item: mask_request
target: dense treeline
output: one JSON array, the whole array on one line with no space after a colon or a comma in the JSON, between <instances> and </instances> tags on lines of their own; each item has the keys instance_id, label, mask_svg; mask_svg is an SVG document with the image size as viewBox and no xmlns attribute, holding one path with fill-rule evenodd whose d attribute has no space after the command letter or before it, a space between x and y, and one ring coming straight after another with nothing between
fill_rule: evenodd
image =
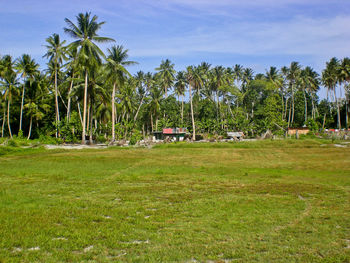
<instances>
[{"instance_id":1,"label":"dense treeline","mask_svg":"<svg viewBox=\"0 0 350 263\"><path fill-rule=\"evenodd\" d=\"M55 136L70 141L77 141L80 137L85 144L85 138L114 141L120 139L136 139L164 127L188 127L194 139L197 133L223 134L227 131L243 131L247 134L254 136L268 130L282 134L287 127L294 127L307 125L314 128L348 128L348 103L350 92L350 58L331 58L320 75L310 67L303 67L297 61L279 69L272 67L264 74L254 74L252 69L236 65L232 67L214 66L204 62L197 66L189 66L183 71L176 72L172 63L168 59L161 62L155 73L138 71L133 77L128 71L128 66L138 63L129 60L127 49L119 45L112 45L105 54L97 44L105 42L115 42L112 38L98 36L98 31L105 22L98 22L98 18L88 13L78 15L76 23L66 18L67 27L63 29L74 41L68 45L57 33L45 39L47 51L44 57L48 58L47 69L40 71L39 66L29 55L25 54L16 59L6 55L0 57L0 85L1 137L12 137L14 133L28 138L36 138L40 136ZM327 99L320 101L317 94L320 88L325 88L328 94Z\"/></svg>"}]
</instances>

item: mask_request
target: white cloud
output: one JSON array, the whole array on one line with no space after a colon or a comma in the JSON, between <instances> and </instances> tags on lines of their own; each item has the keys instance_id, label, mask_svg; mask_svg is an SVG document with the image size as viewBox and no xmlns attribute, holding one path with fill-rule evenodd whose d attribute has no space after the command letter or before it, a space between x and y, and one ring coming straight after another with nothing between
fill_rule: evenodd
<instances>
[{"instance_id":1,"label":"white cloud","mask_svg":"<svg viewBox=\"0 0 350 263\"><path fill-rule=\"evenodd\" d=\"M188 31L182 35L146 40L141 43L130 43L130 49L135 56L151 56L184 55L189 54L192 52L215 52L246 55L305 55L326 57L335 56L344 56L348 55L348 49L350 42L350 33L347 28L350 23L350 16L341 16L337 17L324 19L314 19L302 17L297 17L291 20L282 22L281 21L260 23L250 22L243 22L232 25L213 27L205 27L199 30L194 30Z\"/></svg>"}]
</instances>

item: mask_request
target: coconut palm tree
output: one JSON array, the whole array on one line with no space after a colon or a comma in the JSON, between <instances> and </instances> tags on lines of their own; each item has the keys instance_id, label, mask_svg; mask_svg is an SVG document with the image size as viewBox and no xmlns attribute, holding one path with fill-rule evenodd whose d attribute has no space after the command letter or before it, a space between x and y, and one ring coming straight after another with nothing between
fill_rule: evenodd
<instances>
[{"instance_id":1,"label":"coconut palm tree","mask_svg":"<svg viewBox=\"0 0 350 263\"><path fill-rule=\"evenodd\" d=\"M192 96L192 87L196 89L196 87L200 87L202 84L202 77L200 72L197 67L192 66L188 66L186 70L185 76L186 76L188 87L189 85L189 92L191 111L192 126L193 130L192 137L193 141L195 141L195 133L196 129L195 124L193 107Z\"/></svg>"},{"instance_id":2,"label":"coconut palm tree","mask_svg":"<svg viewBox=\"0 0 350 263\"><path fill-rule=\"evenodd\" d=\"M11 56L8 55L3 57L2 62L1 77L2 81L0 83L2 87L3 85L4 91L4 99L7 100L7 121L9 134L12 139L12 135L10 123L10 106L13 99L15 97L18 95L18 87L17 87L19 83L17 78L17 74L14 69L15 64Z\"/></svg>"},{"instance_id":3,"label":"coconut palm tree","mask_svg":"<svg viewBox=\"0 0 350 263\"><path fill-rule=\"evenodd\" d=\"M88 87L88 79L89 71L92 67L96 65L100 65L102 62L101 58L105 58L105 56L101 49L95 43L102 43L114 41L114 39L98 36L98 31L102 26L106 22L97 22L98 17L96 15L91 17L91 13L84 13L86 14L81 13L76 16L77 22L75 25L69 18L65 18L65 22L67 23L67 27L63 29L67 34L76 40L67 47L70 49L77 49L77 61L81 66L83 71L85 83L84 84L84 102L83 119L82 144L85 144L86 126L87 107Z\"/></svg>"},{"instance_id":4,"label":"coconut palm tree","mask_svg":"<svg viewBox=\"0 0 350 263\"><path fill-rule=\"evenodd\" d=\"M270 67L269 71L266 71L266 72L265 76L267 80L272 81L270 82L274 85L275 89L281 92L282 111L282 120L284 120L284 82L283 77L279 74L279 70L275 67Z\"/></svg>"},{"instance_id":5,"label":"coconut palm tree","mask_svg":"<svg viewBox=\"0 0 350 263\"><path fill-rule=\"evenodd\" d=\"M301 71L301 67L299 63L297 62L291 62L290 66L288 69L288 71L287 78L289 82L289 86L291 89L291 106L289 112L288 123L288 127L293 124L294 120L294 108L295 110L294 103L294 94L297 86L297 82L299 81Z\"/></svg>"},{"instance_id":6,"label":"coconut palm tree","mask_svg":"<svg viewBox=\"0 0 350 263\"><path fill-rule=\"evenodd\" d=\"M112 96L111 98L112 104L111 102L112 110L112 144L115 140L115 97L117 85L122 86L125 81L127 77L131 77L130 73L126 70L125 66L137 64L137 62L127 60L129 56L128 53L128 49L124 49L122 45L112 46L108 51L107 64L106 62L107 77L111 82L113 86Z\"/></svg>"},{"instance_id":7,"label":"coconut palm tree","mask_svg":"<svg viewBox=\"0 0 350 263\"><path fill-rule=\"evenodd\" d=\"M348 102L350 94L350 58L346 57L347 58L343 58L340 62L338 73L338 80L341 86L342 85L343 85L345 93L345 102L346 114L345 118L346 124L346 129L348 129Z\"/></svg>"},{"instance_id":8,"label":"coconut palm tree","mask_svg":"<svg viewBox=\"0 0 350 263\"><path fill-rule=\"evenodd\" d=\"M160 80L161 86L163 88L165 96L166 99L167 97L167 91L170 89L174 82L176 72L174 68L175 65L168 59L164 60L166 61L162 60L161 65L154 70L157 70L158 71L158 75Z\"/></svg>"},{"instance_id":9,"label":"coconut palm tree","mask_svg":"<svg viewBox=\"0 0 350 263\"><path fill-rule=\"evenodd\" d=\"M186 81L185 72L183 71L179 71L177 74L175 84L175 91L178 96L181 96L181 123L183 126L183 120L184 102L184 97L186 85Z\"/></svg>"},{"instance_id":10,"label":"coconut palm tree","mask_svg":"<svg viewBox=\"0 0 350 263\"><path fill-rule=\"evenodd\" d=\"M27 81L27 93L28 97L27 102L24 106L27 110L26 115L30 118L30 122L28 134L27 139L30 140L32 130L33 118L35 119L37 123L44 118L45 114L50 108L50 106L45 100L47 88L47 81L46 76L43 75L39 73L34 76L33 82Z\"/></svg>"},{"instance_id":11,"label":"coconut palm tree","mask_svg":"<svg viewBox=\"0 0 350 263\"><path fill-rule=\"evenodd\" d=\"M22 131L22 122L23 110L25 94L25 83L28 79L31 81L36 73L37 73L39 66L28 54L23 54L17 61L16 65L15 66L18 72L19 74L20 72L22 79L23 77L23 83L22 96L21 103L20 118L19 131Z\"/></svg>"},{"instance_id":12,"label":"coconut palm tree","mask_svg":"<svg viewBox=\"0 0 350 263\"><path fill-rule=\"evenodd\" d=\"M334 95L334 99L336 104L337 110L337 115L338 129L341 129L340 110L340 109L336 93L336 87L339 80L339 61L337 58L333 57L334 58L331 58L329 62L326 62L326 68L323 70L322 75L322 81L324 85L327 89L329 93L329 91L333 91Z\"/></svg>"},{"instance_id":13,"label":"coconut palm tree","mask_svg":"<svg viewBox=\"0 0 350 263\"><path fill-rule=\"evenodd\" d=\"M307 122L307 101L306 94L308 91L311 95L311 92L318 88L319 85L318 80L318 73L311 68L312 67L307 66L306 68L301 71L300 76L300 82L301 86L304 96L304 101L305 107L304 111L305 117L305 121L304 123L306 126Z\"/></svg>"},{"instance_id":14,"label":"coconut palm tree","mask_svg":"<svg viewBox=\"0 0 350 263\"><path fill-rule=\"evenodd\" d=\"M64 59L68 59L66 57L66 50L67 48L63 45L67 42L65 40L61 42L60 37L58 34L53 34L53 35L47 38L46 41L48 45L44 46L47 48L47 53L42 57L44 57L48 58L51 63L53 67L54 73L54 78L55 100L56 122L56 137L59 137L59 133L58 128L60 120L59 110L58 97L58 87L57 83L58 77L58 73L62 64Z\"/></svg>"}]
</instances>

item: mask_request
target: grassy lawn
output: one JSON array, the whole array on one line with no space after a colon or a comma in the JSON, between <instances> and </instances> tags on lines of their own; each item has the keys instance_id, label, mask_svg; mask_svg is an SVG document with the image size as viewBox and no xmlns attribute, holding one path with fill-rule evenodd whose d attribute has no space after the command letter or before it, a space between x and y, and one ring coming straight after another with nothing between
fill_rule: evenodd
<instances>
[{"instance_id":1,"label":"grassy lawn","mask_svg":"<svg viewBox=\"0 0 350 263\"><path fill-rule=\"evenodd\" d=\"M113 148L97 150L47 150L39 149L5 152L0 158L0 262L211 262L350 262L350 146L343 148L326 145L319 141L299 141L291 140L225 144L184 144L159 146L152 149L130 148Z\"/></svg>"}]
</instances>

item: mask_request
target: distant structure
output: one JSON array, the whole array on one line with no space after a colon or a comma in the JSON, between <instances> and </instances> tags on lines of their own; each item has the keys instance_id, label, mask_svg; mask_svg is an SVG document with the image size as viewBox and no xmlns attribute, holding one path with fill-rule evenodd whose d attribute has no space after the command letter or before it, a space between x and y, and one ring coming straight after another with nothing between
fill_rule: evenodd
<instances>
[{"instance_id":1,"label":"distant structure","mask_svg":"<svg viewBox=\"0 0 350 263\"><path fill-rule=\"evenodd\" d=\"M164 140L168 139L172 141L183 141L185 136L187 133L187 128L165 128L161 131L157 131L153 132L154 139L157 140Z\"/></svg>"},{"instance_id":2,"label":"distant structure","mask_svg":"<svg viewBox=\"0 0 350 263\"><path fill-rule=\"evenodd\" d=\"M303 135L301 134L305 135L309 133L310 131L311 130L307 127L300 127L296 128L288 128L288 135L292 135L291 136L298 134L299 135Z\"/></svg>"},{"instance_id":3,"label":"distant structure","mask_svg":"<svg viewBox=\"0 0 350 263\"><path fill-rule=\"evenodd\" d=\"M236 140L242 140L244 137L245 136L243 132L227 132L227 136L231 139Z\"/></svg>"}]
</instances>

